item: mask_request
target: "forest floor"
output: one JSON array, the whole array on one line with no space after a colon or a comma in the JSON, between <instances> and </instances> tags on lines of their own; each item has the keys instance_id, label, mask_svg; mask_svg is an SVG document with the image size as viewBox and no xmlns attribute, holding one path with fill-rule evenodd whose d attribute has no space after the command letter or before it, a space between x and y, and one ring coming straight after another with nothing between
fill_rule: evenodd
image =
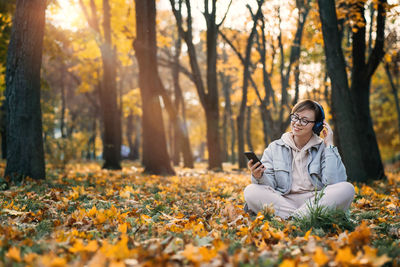
<instances>
[{"instance_id":1,"label":"forest floor","mask_svg":"<svg viewBox=\"0 0 400 267\"><path fill-rule=\"evenodd\" d=\"M332 211L316 211L313 218L306 220L283 220L274 216L272 208L267 207L257 215L249 215L243 212L243 190L250 180L248 171L237 171L228 166L224 172L209 172L203 165L193 169L176 168L177 176L166 177L141 174L141 169L126 163L122 171L111 171L101 170L99 164L93 163L70 164L63 170L48 168L47 179L39 182L28 180L0 192L0 266L179 266L183 265L206 266L400 266L400 173L388 173L388 181L377 181L368 185L355 183L356 195L349 213L343 216ZM4 171L4 164L0 166Z\"/></svg>"}]
</instances>

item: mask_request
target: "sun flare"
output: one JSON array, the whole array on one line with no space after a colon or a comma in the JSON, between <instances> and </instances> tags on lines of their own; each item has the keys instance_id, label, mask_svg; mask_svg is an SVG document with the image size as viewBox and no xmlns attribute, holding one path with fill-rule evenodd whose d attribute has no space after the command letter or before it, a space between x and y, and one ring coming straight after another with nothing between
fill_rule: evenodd
<instances>
[{"instance_id":1,"label":"sun flare","mask_svg":"<svg viewBox=\"0 0 400 267\"><path fill-rule=\"evenodd\" d=\"M58 0L56 4L51 4L48 9L47 14L47 18L55 25L60 27L64 29L74 30L78 29L80 24L84 23L84 19L80 10L77 1L73 0Z\"/></svg>"}]
</instances>

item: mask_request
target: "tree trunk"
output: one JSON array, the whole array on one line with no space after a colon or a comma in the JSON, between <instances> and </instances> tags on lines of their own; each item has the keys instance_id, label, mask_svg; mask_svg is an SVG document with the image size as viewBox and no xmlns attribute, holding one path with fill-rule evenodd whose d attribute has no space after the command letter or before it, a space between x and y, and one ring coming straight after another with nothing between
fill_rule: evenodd
<instances>
[{"instance_id":1,"label":"tree trunk","mask_svg":"<svg viewBox=\"0 0 400 267\"><path fill-rule=\"evenodd\" d=\"M212 0L211 7L211 12L209 9L208 1L205 1L205 12L203 13L207 24L207 39L206 43L207 49L207 71L206 75L207 85L207 92L206 90L203 81L193 41L192 32L192 18L190 1L186 0L187 18L187 30L184 30L182 24L182 14L176 7L174 0L170 0L172 9L177 22L179 33L185 41L188 50L190 65L192 70L193 78L199 97L201 103L206 115L207 139L209 169L221 170L222 168L221 153L219 135L219 105L216 68L217 50L216 51L218 29L219 25L216 24L216 0ZM183 0L179 0L179 4L180 6Z\"/></svg>"},{"instance_id":2,"label":"tree trunk","mask_svg":"<svg viewBox=\"0 0 400 267\"><path fill-rule=\"evenodd\" d=\"M388 77L391 87L391 89L395 102L396 109L398 122L398 130L400 134L400 106L398 94L396 85L395 85L392 74L391 73L390 68L388 63L386 63L385 66L385 71Z\"/></svg>"},{"instance_id":3,"label":"tree trunk","mask_svg":"<svg viewBox=\"0 0 400 267\"><path fill-rule=\"evenodd\" d=\"M159 94L161 91L158 70L157 71L156 42L156 11L155 0L142 1L140 0L135 0L136 12L136 17L137 37L134 43L134 47L139 65L139 83L141 94L143 110L142 122L143 136L143 164L147 173L162 174L173 174L175 173L171 166L170 160L167 149L162 112L160 104Z\"/></svg>"},{"instance_id":4,"label":"tree trunk","mask_svg":"<svg viewBox=\"0 0 400 267\"><path fill-rule=\"evenodd\" d=\"M63 62L61 64L61 107L60 130L62 138L66 138L65 123L65 115L66 105L65 86L65 80L66 68Z\"/></svg>"},{"instance_id":5,"label":"tree trunk","mask_svg":"<svg viewBox=\"0 0 400 267\"><path fill-rule=\"evenodd\" d=\"M251 106L247 106L247 110L246 127L246 139L249 151L254 151L254 150L251 139Z\"/></svg>"},{"instance_id":6,"label":"tree trunk","mask_svg":"<svg viewBox=\"0 0 400 267\"><path fill-rule=\"evenodd\" d=\"M2 159L6 159L7 155L7 144L6 139L7 141L6 135L7 137L6 130L6 105L5 101L2 101L0 109L0 125L1 143L1 147Z\"/></svg>"},{"instance_id":7,"label":"tree trunk","mask_svg":"<svg viewBox=\"0 0 400 267\"><path fill-rule=\"evenodd\" d=\"M6 74L6 83L7 129L7 164L5 172L5 176L10 178L13 181L18 181L27 176L36 179L45 179L45 168L41 116L40 93L41 81L40 76L45 19L46 0L18 0L14 17L12 30L7 59Z\"/></svg>"},{"instance_id":8,"label":"tree trunk","mask_svg":"<svg viewBox=\"0 0 400 267\"><path fill-rule=\"evenodd\" d=\"M334 0L318 0L319 9L323 35L325 52L327 64L327 69L332 85L332 110L335 115L335 125L337 128L341 144L341 151L343 151L343 158L349 178L352 180L364 180L367 176L366 170L362 158L362 153L354 123L356 119L354 108L350 95L346 71L346 66L341 46L340 32L339 33Z\"/></svg>"},{"instance_id":9,"label":"tree trunk","mask_svg":"<svg viewBox=\"0 0 400 267\"><path fill-rule=\"evenodd\" d=\"M135 131L136 133L134 141L133 146L130 152L130 159L134 160L138 160L140 157L139 158L139 153L141 137L141 122L140 117L137 117L137 119L135 125Z\"/></svg>"},{"instance_id":10,"label":"tree trunk","mask_svg":"<svg viewBox=\"0 0 400 267\"><path fill-rule=\"evenodd\" d=\"M135 132L134 125L134 116L131 112L127 117L126 122L126 138L128 143L129 151L130 151L128 157L129 160L134 160L133 155L134 144L133 137L133 133Z\"/></svg>"},{"instance_id":11,"label":"tree trunk","mask_svg":"<svg viewBox=\"0 0 400 267\"><path fill-rule=\"evenodd\" d=\"M222 149L221 153L222 153L221 159L224 163L225 162L227 161L229 157L228 150L228 131L227 127L228 123L228 113L225 105L223 112L223 116L222 131L223 131L222 136ZM222 85L223 87L225 86L223 85Z\"/></svg>"},{"instance_id":12,"label":"tree trunk","mask_svg":"<svg viewBox=\"0 0 400 267\"><path fill-rule=\"evenodd\" d=\"M237 118L237 123L238 145L238 150L239 168L247 168L247 160L244 154L244 119L246 108L247 101L247 97L248 83L250 75L250 70L249 72L251 50L256 33L257 27L257 23L262 14L261 8L262 4L259 4L257 12L253 20L253 24L252 29L249 36L247 40L245 55L243 65L243 77L242 94L242 98L239 110L239 114Z\"/></svg>"},{"instance_id":13,"label":"tree trunk","mask_svg":"<svg viewBox=\"0 0 400 267\"><path fill-rule=\"evenodd\" d=\"M180 154L182 151L184 162L184 167L190 168L194 168L194 162L190 144L189 136L187 127L186 122L184 118L182 118L182 121L175 119L174 124L174 150L173 159L174 165L179 165L180 159ZM179 80L180 73L179 66L179 59L181 52L181 37L178 33L177 39L175 45L174 64L172 68L172 72L174 88L175 102L176 111L176 115L179 119L179 111L182 110L182 114L186 113L185 112L185 107Z\"/></svg>"},{"instance_id":14,"label":"tree trunk","mask_svg":"<svg viewBox=\"0 0 400 267\"><path fill-rule=\"evenodd\" d=\"M106 169L121 169L120 163L121 157L121 123L120 112L117 103L116 68L116 57L114 49L112 48L111 35L111 25L110 21L111 17L110 11L109 0L103 0L103 12L104 18L103 20L104 42L101 47L103 66L103 83L101 88L100 97L101 106L104 124L104 153L103 157L105 161L103 167Z\"/></svg>"},{"instance_id":15,"label":"tree trunk","mask_svg":"<svg viewBox=\"0 0 400 267\"><path fill-rule=\"evenodd\" d=\"M353 63L351 81L351 94L353 102L356 108L358 138L363 151L363 159L366 170L367 176L362 179L360 178L356 181L365 182L370 179L373 180L385 178L384 170L376 137L373 127L372 119L370 113L370 85L372 76L384 55L383 46L384 42L385 14L385 8L386 0L379 0L377 16L376 37L375 45L371 52L367 63L366 60L366 51L367 47L366 40L366 25L359 26L355 24L356 31L352 31L352 61ZM362 22L366 23L364 16L364 6L359 3L354 3L352 7L357 12Z\"/></svg>"}]
</instances>

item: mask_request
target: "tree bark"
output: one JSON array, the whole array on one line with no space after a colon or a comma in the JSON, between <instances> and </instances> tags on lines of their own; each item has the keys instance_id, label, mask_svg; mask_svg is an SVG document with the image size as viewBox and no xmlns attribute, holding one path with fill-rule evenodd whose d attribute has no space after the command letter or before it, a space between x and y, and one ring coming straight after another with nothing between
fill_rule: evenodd
<instances>
[{"instance_id":1,"label":"tree bark","mask_svg":"<svg viewBox=\"0 0 400 267\"><path fill-rule=\"evenodd\" d=\"M7 164L5 172L5 176L10 178L13 181L19 181L23 178L28 176L36 179L45 179L45 168L41 117L40 95L41 81L40 77L45 19L46 0L18 0L14 17L12 30L8 53L6 69L6 90L5 94L6 98L7 114Z\"/></svg>"},{"instance_id":2,"label":"tree bark","mask_svg":"<svg viewBox=\"0 0 400 267\"><path fill-rule=\"evenodd\" d=\"M350 89L353 102L356 107L357 123L357 128L360 145L363 149L363 157L364 165L366 169L367 177L359 178L358 181L363 181L381 179L385 177L384 170L376 137L373 127L373 123L370 113L370 85L372 76L384 55L383 47L384 39L385 17L385 0L380 0L378 6L376 38L375 44L366 63L366 51L367 47L366 40L366 26L354 26L357 31L353 31L352 40L352 53L353 63ZM364 6L359 3L354 3L354 8L359 12L361 20L366 24L364 13Z\"/></svg>"},{"instance_id":3,"label":"tree bark","mask_svg":"<svg viewBox=\"0 0 400 267\"><path fill-rule=\"evenodd\" d=\"M208 154L208 165L209 169L222 170L221 152L219 136L219 106L216 65L217 53L216 47L219 25L216 24L216 0L212 0L211 6L211 10L209 9L208 0L204 0L205 6L204 17L205 17L207 28L207 39L206 43L207 51L207 65L206 82L207 86L204 85L192 36L192 24L191 5L189 0L185 0L187 11L187 30L183 30L182 19L182 15L176 7L174 0L170 0L172 9L177 22L179 33L184 40L187 46L189 56L189 60L193 76L193 81L196 87L200 101L205 112L206 118L206 131ZM180 5L183 0L178 0Z\"/></svg>"},{"instance_id":4,"label":"tree bark","mask_svg":"<svg viewBox=\"0 0 400 267\"><path fill-rule=\"evenodd\" d=\"M357 132L354 126L356 119L354 108L350 95L346 71L346 66L341 46L341 40L337 20L334 0L318 0L319 9L323 35L327 69L332 85L332 110L335 115L335 125L337 128L341 145L341 149L343 152L343 158L349 178L352 180L365 179L367 175L363 160L362 151L358 139Z\"/></svg>"},{"instance_id":5,"label":"tree bark","mask_svg":"<svg viewBox=\"0 0 400 267\"><path fill-rule=\"evenodd\" d=\"M134 47L139 65L139 84L141 93L143 112L142 120L143 138L143 163L146 173L161 174L174 174L167 150L166 140L159 96L162 90L157 67L156 29L156 11L155 0L142 1L140 0L135 0L136 12L136 17L137 37L134 43Z\"/></svg>"},{"instance_id":6,"label":"tree bark","mask_svg":"<svg viewBox=\"0 0 400 267\"><path fill-rule=\"evenodd\" d=\"M189 168L193 168L194 164L193 155L191 149L189 136L187 127L185 119L179 120L179 113L180 109L184 115L185 111L184 99L182 95L182 90L180 86L180 77L179 58L181 53L182 39L179 33L175 42L175 46L174 63L172 67L172 72L174 89L176 113L177 119L174 120L174 149L173 159L174 165L179 165L180 159L180 154L182 153L184 161L184 167ZM181 11L181 2L180 4L179 11Z\"/></svg>"},{"instance_id":7,"label":"tree bark","mask_svg":"<svg viewBox=\"0 0 400 267\"><path fill-rule=\"evenodd\" d=\"M249 151L254 151L254 150L251 139L251 106L247 106L247 110L246 127L246 139Z\"/></svg>"},{"instance_id":8,"label":"tree bark","mask_svg":"<svg viewBox=\"0 0 400 267\"><path fill-rule=\"evenodd\" d=\"M103 83L101 88L100 99L102 109L102 113L104 121L104 153L103 157L105 161L103 167L106 169L121 169L120 163L121 159L121 120L120 113L117 102L118 101L116 79L116 57L115 52L112 46L111 35L111 24L110 20L111 18L109 0L103 0L103 20L104 42L101 47L103 66Z\"/></svg>"},{"instance_id":9,"label":"tree bark","mask_svg":"<svg viewBox=\"0 0 400 267\"><path fill-rule=\"evenodd\" d=\"M102 133L103 147L103 157L104 161L103 168L108 169L120 169L122 136L121 125L121 112L118 106L117 86L116 77L116 54L112 44L111 35L112 31L111 26L111 18L109 0L103 0L103 35L102 37L96 6L94 0L90 0L91 16L82 0L79 0L80 5L89 25L96 33L99 36L98 41L102 57L103 77L102 83L99 87L99 94L102 119L102 125L103 129Z\"/></svg>"},{"instance_id":10,"label":"tree bark","mask_svg":"<svg viewBox=\"0 0 400 267\"><path fill-rule=\"evenodd\" d=\"M395 105L397 114L398 124L398 130L400 134L400 106L398 94L398 90L393 79L393 76L390 70L390 67L388 63L386 63L385 66L385 71L387 75L391 86L391 90L395 101Z\"/></svg>"},{"instance_id":11,"label":"tree bark","mask_svg":"<svg viewBox=\"0 0 400 267\"><path fill-rule=\"evenodd\" d=\"M249 69L250 63L251 50L252 48L257 29L257 25L258 21L262 15L262 11L261 6L262 8L263 1L258 1L258 8L256 14L253 19L253 24L252 29L247 40L245 55L243 63L243 77L242 94L242 98L239 110L239 114L237 118L237 126L238 146L238 150L239 168L247 168L247 160L244 154L244 145L245 147L244 138L244 121L246 109L248 84L250 73Z\"/></svg>"}]
</instances>

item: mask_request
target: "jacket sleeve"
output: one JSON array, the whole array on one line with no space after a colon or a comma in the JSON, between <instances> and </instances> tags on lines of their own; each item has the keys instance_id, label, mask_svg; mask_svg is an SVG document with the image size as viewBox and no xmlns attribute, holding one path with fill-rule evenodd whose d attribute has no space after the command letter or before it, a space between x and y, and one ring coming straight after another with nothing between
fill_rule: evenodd
<instances>
[{"instance_id":1,"label":"jacket sleeve","mask_svg":"<svg viewBox=\"0 0 400 267\"><path fill-rule=\"evenodd\" d=\"M325 147L323 151L321 159L322 177L322 183L325 185L334 184L340 182L347 181L347 176L345 167L342 161L339 153L336 147L331 148Z\"/></svg>"},{"instance_id":2,"label":"jacket sleeve","mask_svg":"<svg viewBox=\"0 0 400 267\"><path fill-rule=\"evenodd\" d=\"M264 171L261 177L258 179L251 175L251 182L255 184L266 185L270 186L274 189L276 188L276 184L272 157L272 150L273 144L270 144L264 151L263 155L261 159L262 164L264 165L266 169Z\"/></svg>"}]
</instances>

